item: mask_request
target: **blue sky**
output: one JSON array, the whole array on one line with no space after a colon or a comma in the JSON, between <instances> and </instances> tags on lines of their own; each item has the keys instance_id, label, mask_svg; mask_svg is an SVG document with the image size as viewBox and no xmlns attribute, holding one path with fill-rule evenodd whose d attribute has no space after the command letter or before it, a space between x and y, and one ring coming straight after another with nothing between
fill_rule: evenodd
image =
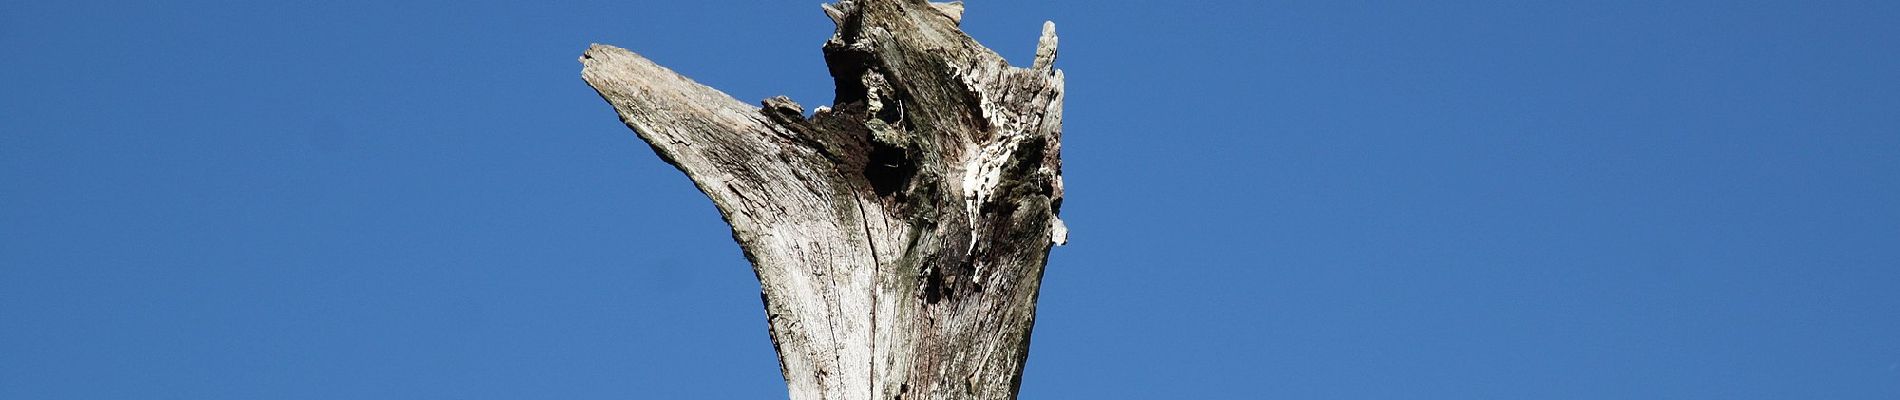
<instances>
[{"instance_id":1,"label":"blue sky","mask_svg":"<svg viewBox=\"0 0 1900 400\"><path fill-rule=\"evenodd\" d=\"M1058 21L1067 83L1065 218L1074 234L1050 259L1023 397L1114 399L1900 399L1900 65L1900 3L1875 1L1305 2L970 1L965 30L1021 65L1029 61L1042 20ZM0 367L0 399L254 399L783 398L753 276L710 203L624 127L578 76L578 53L593 41L627 47L747 101L785 94L813 108L831 100L819 46L831 31L815 0L646 2L10 2L0 5Z\"/></svg>"}]
</instances>

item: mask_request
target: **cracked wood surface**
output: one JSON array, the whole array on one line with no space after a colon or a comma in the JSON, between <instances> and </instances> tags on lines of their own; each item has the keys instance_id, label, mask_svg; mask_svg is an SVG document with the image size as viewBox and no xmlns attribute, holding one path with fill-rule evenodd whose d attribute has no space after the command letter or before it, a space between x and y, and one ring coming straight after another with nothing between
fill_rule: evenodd
<instances>
[{"instance_id":1,"label":"cracked wood surface","mask_svg":"<svg viewBox=\"0 0 1900 400\"><path fill-rule=\"evenodd\" d=\"M784 97L767 98L756 108L621 48L595 44L582 55L583 77L664 160L681 170L717 205L760 280L771 335L792 399L1015 399L1028 349L1041 276L1050 246L1067 240L1067 229L1057 217L1062 199L1059 154L1063 77L1054 67L1056 40L1053 23L1046 23L1031 68L1016 68L960 31L963 4L900 0L847 0L821 7L838 28L822 48L837 90L832 104L806 116L803 107Z\"/></svg>"}]
</instances>

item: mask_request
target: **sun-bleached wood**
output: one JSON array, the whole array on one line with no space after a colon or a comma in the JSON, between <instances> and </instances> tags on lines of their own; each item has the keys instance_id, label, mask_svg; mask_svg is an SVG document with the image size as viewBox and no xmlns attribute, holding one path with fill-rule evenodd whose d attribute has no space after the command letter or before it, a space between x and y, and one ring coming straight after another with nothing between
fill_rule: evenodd
<instances>
[{"instance_id":1,"label":"sun-bleached wood","mask_svg":"<svg viewBox=\"0 0 1900 400\"><path fill-rule=\"evenodd\" d=\"M1067 228L1057 217L1063 196L1060 156L1062 72L1053 68L1057 43L1053 23L1045 24L1031 68L1016 68L960 31L963 3L932 3L916 0L847 0L821 7L838 29L822 48L837 90L832 104L806 115L803 107L783 96L765 100L756 108L621 48L594 44L582 55L583 77L662 158L682 171L715 203L760 280L771 336L793 399L1014 399L1022 377L1041 279L1050 246L1067 242Z\"/></svg>"}]
</instances>

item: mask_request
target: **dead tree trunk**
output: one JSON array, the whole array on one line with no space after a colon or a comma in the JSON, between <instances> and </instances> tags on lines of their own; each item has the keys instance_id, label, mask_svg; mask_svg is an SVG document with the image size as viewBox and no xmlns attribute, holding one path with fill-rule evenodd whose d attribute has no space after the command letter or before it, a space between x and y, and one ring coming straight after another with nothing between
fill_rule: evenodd
<instances>
[{"instance_id":1,"label":"dead tree trunk","mask_svg":"<svg viewBox=\"0 0 1900 400\"><path fill-rule=\"evenodd\" d=\"M781 96L752 107L621 48L595 44L582 55L583 76L633 130L715 202L760 280L771 333L793 399L1013 399L1019 386L1030 338L1041 276L1050 246L1066 241L1066 227L1056 218L1063 197L1059 153L1063 76L1051 66L1057 54L1053 23L1045 25L1033 66L1018 69L959 30L962 3L928 3L923 0L848 0L822 6L838 27L822 49L836 86L834 103L806 117L801 106Z\"/></svg>"}]
</instances>

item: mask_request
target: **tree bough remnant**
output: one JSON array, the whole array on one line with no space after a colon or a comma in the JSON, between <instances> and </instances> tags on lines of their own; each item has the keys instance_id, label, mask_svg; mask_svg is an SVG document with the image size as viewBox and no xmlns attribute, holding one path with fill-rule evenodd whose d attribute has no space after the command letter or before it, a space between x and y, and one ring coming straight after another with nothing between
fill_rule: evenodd
<instances>
[{"instance_id":1,"label":"tree bough remnant","mask_svg":"<svg viewBox=\"0 0 1900 400\"><path fill-rule=\"evenodd\" d=\"M793 399L1014 399L1019 388L1033 325L1040 282L1050 247L1067 241L1067 228L1057 216L1063 199L1060 153L1063 73L1053 67L1058 47L1053 23L1046 23L1031 67L1014 67L961 31L962 2L932 3L919 0L846 0L821 6L837 27L822 49L836 88L833 104L806 115L803 107L785 97L770 98L756 108L620 48L593 44L581 58L584 79L660 157L686 174L716 205L759 278L771 336Z\"/></svg>"}]
</instances>

